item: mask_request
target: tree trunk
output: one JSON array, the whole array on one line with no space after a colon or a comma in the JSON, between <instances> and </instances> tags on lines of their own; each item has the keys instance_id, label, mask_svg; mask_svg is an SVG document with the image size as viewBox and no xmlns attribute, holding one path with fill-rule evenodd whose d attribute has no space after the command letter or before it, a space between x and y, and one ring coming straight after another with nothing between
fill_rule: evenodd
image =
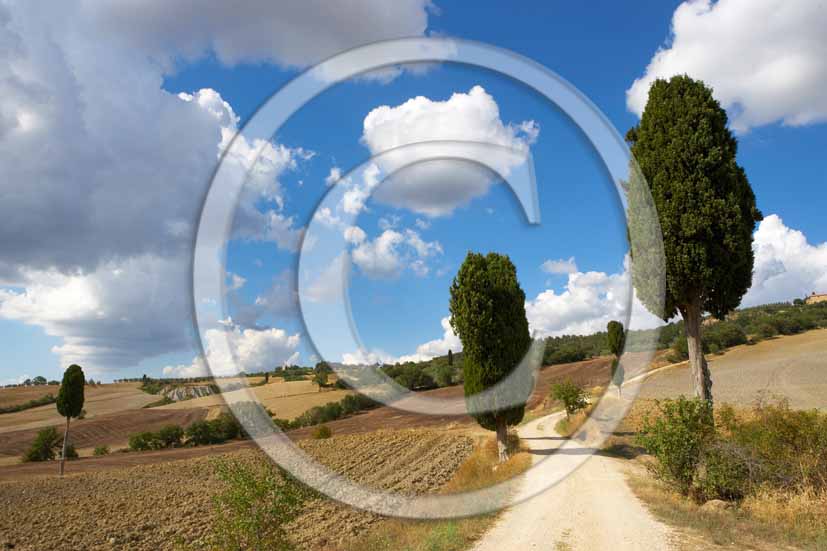
<instances>
[{"instance_id":1,"label":"tree trunk","mask_svg":"<svg viewBox=\"0 0 827 551\"><path fill-rule=\"evenodd\" d=\"M60 460L59 473L61 477L64 473L64 464L66 456L67 443L69 430L70 417L66 417L66 428L64 434L61 456Z\"/></svg>"},{"instance_id":2,"label":"tree trunk","mask_svg":"<svg viewBox=\"0 0 827 551\"><path fill-rule=\"evenodd\" d=\"M694 391L696 397L712 402L712 381L708 366L704 356L701 329L701 315L700 300L696 299L682 312L685 323L689 360L692 373Z\"/></svg>"},{"instance_id":3,"label":"tree trunk","mask_svg":"<svg viewBox=\"0 0 827 551\"><path fill-rule=\"evenodd\" d=\"M507 427L505 419L498 418L496 422L496 431L499 460L500 463L504 462L508 460L507 437Z\"/></svg>"}]
</instances>

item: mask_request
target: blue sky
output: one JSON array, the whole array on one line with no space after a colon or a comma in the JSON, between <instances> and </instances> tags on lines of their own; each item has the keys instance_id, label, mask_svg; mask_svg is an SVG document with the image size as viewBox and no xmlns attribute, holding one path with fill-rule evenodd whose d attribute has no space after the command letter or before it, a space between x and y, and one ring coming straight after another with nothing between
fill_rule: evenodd
<instances>
[{"instance_id":1,"label":"blue sky","mask_svg":"<svg viewBox=\"0 0 827 551\"><path fill-rule=\"evenodd\" d=\"M210 20L210 14L174 14L148 0L142 18L110 8L91 14L78 5L47 17L23 6L5 7L12 23L1 31L26 46L16 54L20 84L0 104L18 117L9 132L0 135L9 145L2 181L16 194L10 203L7 232L17 245L0 257L0 345L12 351L0 365L0 382L41 374L54 379L73 360L105 379L139 375L189 375L204 372L191 315L189 259L199 206L216 163L219 142L244 124L265 100L312 63L345 48L380 38L432 35L476 40L518 52L552 69L589 97L622 134L635 123L650 78L686 72L708 81L730 114L739 139L739 155L766 219L756 232L756 281L744 304L789 300L827 285L827 233L818 198L827 173L823 152L827 147L827 107L819 97L825 81L824 8L803 5L783 20L812 41L783 41L784 28L767 30L784 65L763 47L760 29L719 34L733 18L772 17L770 2L637 2L633 8L613 2L525 4L436 2L434 7L412 0L382 11L371 1L348 13L266 7L249 14L260 23L249 28ZM533 91L507 77L465 65L446 63L423 70L406 70L385 79L361 79L337 84L298 111L270 140L268 162L240 206L234 237L227 246L227 324L201 330L211 366L228 363L212 345L219 332L235 346L235 365L252 371L291 362L309 364L317 358L295 305L297 242L326 192L332 169L346 173L386 145L406 140L456 137L458 127L471 139L487 136L529 150L534 161L543 224L529 227L504 183L471 167L444 163L399 176L423 185L412 206L401 206L395 182L381 185L359 210L350 244L353 261L350 295L354 322L366 349L361 352L331 345L334 361L423 359L459 346L447 325L449 284L468 249L510 254L525 290L530 324L536 335L591 332L626 313L625 242L623 219L608 175L588 141L564 114ZM59 173L30 147L35 142L77 161ZM334 185L357 191L370 175L356 173ZM305 38L279 39L281 25L303 29ZM339 235L348 225L336 226L345 213L332 209L329 224ZM441 203L437 196L448 185L465 192ZM110 47L98 58L88 53L97 39ZM64 54L58 61L46 54L48 42ZM725 71L716 59L736 51ZM56 99L44 103L34 81ZM649 327L653 320L640 318L632 326ZM24 211L40 221L26 223Z\"/></svg>"}]
</instances>

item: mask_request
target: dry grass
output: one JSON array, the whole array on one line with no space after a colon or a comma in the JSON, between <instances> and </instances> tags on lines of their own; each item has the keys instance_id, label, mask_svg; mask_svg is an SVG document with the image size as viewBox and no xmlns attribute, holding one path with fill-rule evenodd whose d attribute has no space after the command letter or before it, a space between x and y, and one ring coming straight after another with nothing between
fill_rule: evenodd
<instances>
[{"instance_id":1,"label":"dry grass","mask_svg":"<svg viewBox=\"0 0 827 551\"><path fill-rule=\"evenodd\" d=\"M561 436L568 438L575 434L580 427L584 424L589 417L594 407L594 404L589 404L586 408L570 416L561 418L555 425L554 430Z\"/></svg>"},{"instance_id":2,"label":"dry grass","mask_svg":"<svg viewBox=\"0 0 827 551\"><path fill-rule=\"evenodd\" d=\"M660 520L681 530L687 541L687 548L708 548L710 543L726 548L766 551L784 549L809 549L827 551L827 492L817 492L811 489L797 490L762 489L724 510L710 510L652 478L644 467L652 459L634 444L634 438L647 415L653 415L656 411L655 400L640 400L635 403L606 444L606 450L622 457L638 459L630 464L632 473L629 478L630 486L636 494ZM754 416L754 409L737 406L730 411L741 421ZM720 408L716 408L716 424L723 425Z\"/></svg>"},{"instance_id":3,"label":"dry grass","mask_svg":"<svg viewBox=\"0 0 827 551\"><path fill-rule=\"evenodd\" d=\"M382 521L361 537L338 547L331 548L332 551L362 551L368 549L372 551L460 551L468 548L487 531L496 519L496 513L459 519L419 521L415 520L389 519ZM442 488L441 493L456 493L484 488L512 478L527 470L531 464L531 457L522 447L515 435L510 435L509 446L512 454L508 461L502 464L498 463L496 440L492 437L481 439L473 452L457 470L452 479Z\"/></svg>"},{"instance_id":4,"label":"dry grass","mask_svg":"<svg viewBox=\"0 0 827 551\"><path fill-rule=\"evenodd\" d=\"M827 549L827 492L819 492L809 489L798 491L782 491L765 489L747 497L741 504L742 511L757 521L769 526L780 526L799 540L812 542L816 544L816 549Z\"/></svg>"},{"instance_id":5,"label":"dry grass","mask_svg":"<svg viewBox=\"0 0 827 551\"><path fill-rule=\"evenodd\" d=\"M634 492L660 520L680 530L685 539L695 544L687 547L708 548L710 544L732 549L753 549L759 551L769 551L793 549L827 550L827 494L816 494L811 491L797 492L765 491L748 498L739 506L735 505L725 510L709 510L653 479L642 469L637 469L629 478L629 484Z\"/></svg>"},{"instance_id":6,"label":"dry grass","mask_svg":"<svg viewBox=\"0 0 827 551\"><path fill-rule=\"evenodd\" d=\"M57 396L59 389L59 385L39 385L41 386L18 387L0 388L0 407L8 407L26 403L31 400L38 399L48 394Z\"/></svg>"}]
</instances>

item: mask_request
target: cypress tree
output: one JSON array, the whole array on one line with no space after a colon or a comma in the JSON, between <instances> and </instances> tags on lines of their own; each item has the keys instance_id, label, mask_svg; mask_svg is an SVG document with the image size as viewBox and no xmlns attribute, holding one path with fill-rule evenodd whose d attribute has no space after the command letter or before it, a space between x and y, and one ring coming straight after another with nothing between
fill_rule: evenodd
<instances>
[{"instance_id":1,"label":"cypress tree","mask_svg":"<svg viewBox=\"0 0 827 551\"><path fill-rule=\"evenodd\" d=\"M621 394L621 388L625 375L624 370L620 363L620 356L623 350L625 342L625 332L622 323L613 320L608 323L607 328L607 338L610 351L614 356L612 364L612 380L617 387L619 397Z\"/></svg>"},{"instance_id":2,"label":"cypress tree","mask_svg":"<svg viewBox=\"0 0 827 551\"><path fill-rule=\"evenodd\" d=\"M661 228L666 275L665 304L660 309L661 292L643 269L632 269L633 281L638 297L649 310L667 320L679 313L684 318L695 395L712 402L712 381L702 348L701 321L705 311L720 319L737 306L750 286L754 262L752 235L756 223L763 218L755 203L755 197L744 171L736 162L737 142L727 125L727 116L706 85L687 76L676 76L668 80L657 79L650 88L647 105L638 126L628 132L627 137L632 153L649 188ZM630 229L638 209L644 209L639 193L629 192Z\"/></svg>"},{"instance_id":3,"label":"cypress tree","mask_svg":"<svg viewBox=\"0 0 827 551\"><path fill-rule=\"evenodd\" d=\"M70 418L75 418L79 416L83 408L84 400L84 387L85 383L84 374L82 368L75 364L71 364L64 373L62 382L58 394L56 402L56 407L61 416L66 417L66 425L62 448L59 471L61 476L64 474L64 465L66 454L70 422Z\"/></svg>"},{"instance_id":4,"label":"cypress tree","mask_svg":"<svg viewBox=\"0 0 827 551\"><path fill-rule=\"evenodd\" d=\"M479 393L496 385L514 369L528 352L531 342L525 310L525 295L518 282L515 267L507 256L491 253L485 256L477 253L469 252L453 281L450 291L451 325L463 344L464 392L472 415L484 429L496 431L500 461L507 460L507 426L517 424L523 419L526 401L532 389L533 379L529 376L520 378L515 384L500 388L484 402ZM497 404L511 404L506 407Z\"/></svg>"}]
</instances>

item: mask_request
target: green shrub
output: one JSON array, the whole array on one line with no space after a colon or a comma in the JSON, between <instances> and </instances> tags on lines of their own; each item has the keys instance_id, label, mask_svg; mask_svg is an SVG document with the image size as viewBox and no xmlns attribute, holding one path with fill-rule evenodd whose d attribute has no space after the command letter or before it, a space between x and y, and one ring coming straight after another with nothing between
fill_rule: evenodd
<instances>
[{"instance_id":1,"label":"green shrub","mask_svg":"<svg viewBox=\"0 0 827 551\"><path fill-rule=\"evenodd\" d=\"M717 348L717 351L722 351L728 348L747 343L747 336L744 330L735 323L728 321L719 321L705 327L703 331L703 338L710 353L715 353L713 346Z\"/></svg>"},{"instance_id":2,"label":"green shrub","mask_svg":"<svg viewBox=\"0 0 827 551\"><path fill-rule=\"evenodd\" d=\"M188 444L197 446L214 444L219 442L215 433L214 426L210 421L200 420L192 423L185 431Z\"/></svg>"},{"instance_id":3,"label":"green shrub","mask_svg":"<svg viewBox=\"0 0 827 551\"><path fill-rule=\"evenodd\" d=\"M790 409L786 401L776 404L759 404L747 420L734 422L729 429L729 439L749 451L751 463L760 466L753 475L756 484L767 484L786 487L801 487L808 486L820 489L827 489L827 414L814 410L806 411Z\"/></svg>"},{"instance_id":4,"label":"green shrub","mask_svg":"<svg viewBox=\"0 0 827 551\"><path fill-rule=\"evenodd\" d=\"M641 431L637 437L637 442L652 455L657 458L656 475L675 484L682 493L689 494L692 487L693 479L703 451L715 435L712 406L709 402L699 399L687 399L683 396L675 400L666 400L658 403L658 414L653 421L647 414Z\"/></svg>"},{"instance_id":5,"label":"green shrub","mask_svg":"<svg viewBox=\"0 0 827 551\"><path fill-rule=\"evenodd\" d=\"M777 335L777 331L774 325L770 323L761 323L755 330L755 335L763 339L770 338Z\"/></svg>"},{"instance_id":6,"label":"green shrub","mask_svg":"<svg viewBox=\"0 0 827 551\"><path fill-rule=\"evenodd\" d=\"M551 397L562 402L566 411L567 417L588 406L587 394L581 387L570 381L566 381L562 383L557 383L552 386Z\"/></svg>"},{"instance_id":7,"label":"green shrub","mask_svg":"<svg viewBox=\"0 0 827 551\"><path fill-rule=\"evenodd\" d=\"M93 455L96 456L102 456L107 455L111 452L110 451L109 447L105 445L101 445L94 448Z\"/></svg>"},{"instance_id":8,"label":"green shrub","mask_svg":"<svg viewBox=\"0 0 827 551\"><path fill-rule=\"evenodd\" d=\"M343 415L349 415L358 412L360 409L359 401L356 395L348 395L343 398L340 402L342 409Z\"/></svg>"},{"instance_id":9,"label":"green shrub","mask_svg":"<svg viewBox=\"0 0 827 551\"><path fill-rule=\"evenodd\" d=\"M319 425L314 428L312 435L312 439L326 439L332 437L332 430L326 425Z\"/></svg>"},{"instance_id":10,"label":"green shrub","mask_svg":"<svg viewBox=\"0 0 827 551\"><path fill-rule=\"evenodd\" d=\"M748 452L736 444L720 439L703 448L692 485L692 492L695 498L701 501L705 501L713 499L730 500L739 500L746 496L751 487L751 463Z\"/></svg>"},{"instance_id":11,"label":"green shrub","mask_svg":"<svg viewBox=\"0 0 827 551\"><path fill-rule=\"evenodd\" d=\"M66 450L66 458L67 460L71 460L78 459L79 456L74 445L71 443L67 443Z\"/></svg>"},{"instance_id":12,"label":"green shrub","mask_svg":"<svg viewBox=\"0 0 827 551\"><path fill-rule=\"evenodd\" d=\"M61 443L60 437L54 427L49 427L39 431L34 441L27 452L23 456L22 460L26 462L45 461L54 460Z\"/></svg>"},{"instance_id":13,"label":"green shrub","mask_svg":"<svg viewBox=\"0 0 827 551\"><path fill-rule=\"evenodd\" d=\"M180 446L184 435L184 431L180 426L171 424L160 429L157 436L158 440L163 448L174 447Z\"/></svg>"},{"instance_id":14,"label":"green shrub","mask_svg":"<svg viewBox=\"0 0 827 551\"><path fill-rule=\"evenodd\" d=\"M283 431L289 430L293 428L290 420L279 418L274 418L273 421L276 426Z\"/></svg>"},{"instance_id":15,"label":"green shrub","mask_svg":"<svg viewBox=\"0 0 827 551\"><path fill-rule=\"evenodd\" d=\"M218 443L237 438L242 435L242 428L240 424L233 414L228 412L222 412L217 418L208 422L213 434L214 443Z\"/></svg>"},{"instance_id":16,"label":"green shrub","mask_svg":"<svg viewBox=\"0 0 827 551\"><path fill-rule=\"evenodd\" d=\"M157 433L146 431L130 435L128 442L129 449L133 451L143 451L160 449L164 447L162 442Z\"/></svg>"},{"instance_id":17,"label":"green shrub","mask_svg":"<svg viewBox=\"0 0 827 551\"><path fill-rule=\"evenodd\" d=\"M267 460L254 463L221 460L216 462L216 474L225 487L213 499L215 511L210 542L215 548L228 551L254 550L261 551L282 551L295 548L288 538L285 526L298 517L305 502L316 496L313 492L292 477L284 470Z\"/></svg>"},{"instance_id":18,"label":"green shrub","mask_svg":"<svg viewBox=\"0 0 827 551\"><path fill-rule=\"evenodd\" d=\"M262 433L267 434L270 429L270 419L274 415L272 411L256 402L252 401L241 401L233 404L231 413L227 415L232 415L238 428L236 436L228 437L227 439L238 437L238 436L249 437L248 431L251 430L255 433ZM226 420L226 426L229 427L228 434L235 431L231 428L230 420Z\"/></svg>"}]
</instances>

